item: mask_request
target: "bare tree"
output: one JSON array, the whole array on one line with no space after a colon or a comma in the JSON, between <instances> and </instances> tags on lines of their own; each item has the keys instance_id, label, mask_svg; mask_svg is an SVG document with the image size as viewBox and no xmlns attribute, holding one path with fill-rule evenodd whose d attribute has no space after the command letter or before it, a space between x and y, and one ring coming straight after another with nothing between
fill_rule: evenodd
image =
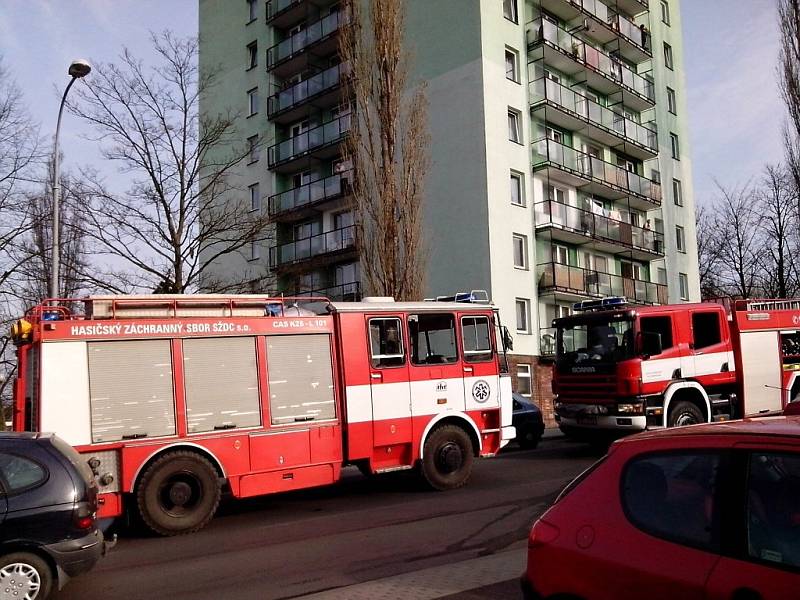
<instances>
[{"instance_id":1,"label":"bare tree","mask_svg":"<svg viewBox=\"0 0 800 600\"><path fill-rule=\"evenodd\" d=\"M24 107L22 94L3 64L0 56L0 295L7 292L6 284L23 263L15 252L17 245L29 227L29 221L26 217L26 205L20 186L29 181L31 171L39 158L38 131Z\"/></svg>"},{"instance_id":2,"label":"bare tree","mask_svg":"<svg viewBox=\"0 0 800 600\"><path fill-rule=\"evenodd\" d=\"M427 104L424 84L409 90L408 83L410 55L404 47L405 6L403 0L369 0L364 8L359 1L348 2L351 24L340 33L340 52L342 60L350 64L352 75L350 86L355 105L355 117L344 145L346 157L353 163L353 201L363 282L368 293L400 299L418 299L424 294L427 254L423 233L423 186L429 163L428 149Z\"/></svg>"},{"instance_id":3,"label":"bare tree","mask_svg":"<svg viewBox=\"0 0 800 600\"><path fill-rule=\"evenodd\" d=\"M214 263L223 257L247 251L253 241L263 237L268 218L260 211L251 211L249 200L233 181L231 170L250 152L236 136L233 114L198 115L198 98L218 85L218 72L200 72L197 60L197 39L177 39L169 32L151 36L160 63L148 69L126 48L117 64L97 64L68 108L91 125L104 156L132 179L127 191L114 190L95 172L83 174L92 198L91 210L86 211L85 237L93 244L93 251L109 259L105 272L97 271L96 285L116 292L143 289L184 293L202 287L214 291L236 289L255 277L249 272L240 277L232 269L222 277L211 274Z\"/></svg>"},{"instance_id":4,"label":"bare tree","mask_svg":"<svg viewBox=\"0 0 800 600\"><path fill-rule=\"evenodd\" d=\"M782 166L766 165L760 193L759 209L762 216L763 237L759 254L761 263L760 273L762 293L767 297L782 298L793 297L798 291L798 273L794 258L798 249L798 224L796 188L791 177Z\"/></svg>"},{"instance_id":5,"label":"bare tree","mask_svg":"<svg viewBox=\"0 0 800 600\"><path fill-rule=\"evenodd\" d=\"M729 189L717 183L720 195L715 206L713 225L719 254L719 267L717 276L720 287L726 294L733 297L748 298L759 294L759 275L760 259L759 255L763 218L757 205L757 197L751 184Z\"/></svg>"},{"instance_id":6,"label":"bare tree","mask_svg":"<svg viewBox=\"0 0 800 600\"><path fill-rule=\"evenodd\" d=\"M718 298L725 295L719 284L718 273L720 265L720 241L716 233L714 207L698 206L695 213L697 240L701 297L705 299Z\"/></svg>"},{"instance_id":7,"label":"bare tree","mask_svg":"<svg viewBox=\"0 0 800 600\"><path fill-rule=\"evenodd\" d=\"M781 36L778 73L781 92L786 105L789 119L784 127L784 135L787 163L797 188L800 189L800 0L778 0L778 17Z\"/></svg>"}]
</instances>

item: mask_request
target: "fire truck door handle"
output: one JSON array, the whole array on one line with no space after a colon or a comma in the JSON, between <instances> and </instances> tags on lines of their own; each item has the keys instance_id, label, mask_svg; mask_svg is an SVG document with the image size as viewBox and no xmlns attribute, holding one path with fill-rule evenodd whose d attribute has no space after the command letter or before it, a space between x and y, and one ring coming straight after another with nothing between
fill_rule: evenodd
<instances>
[{"instance_id":1,"label":"fire truck door handle","mask_svg":"<svg viewBox=\"0 0 800 600\"><path fill-rule=\"evenodd\" d=\"M463 369L465 373L471 373L475 370L471 367L465 366Z\"/></svg>"},{"instance_id":2,"label":"fire truck door handle","mask_svg":"<svg viewBox=\"0 0 800 600\"><path fill-rule=\"evenodd\" d=\"M371 373L371 379L378 380L382 380L382 374L380 373Z\"/></svg>"}]
</instances>

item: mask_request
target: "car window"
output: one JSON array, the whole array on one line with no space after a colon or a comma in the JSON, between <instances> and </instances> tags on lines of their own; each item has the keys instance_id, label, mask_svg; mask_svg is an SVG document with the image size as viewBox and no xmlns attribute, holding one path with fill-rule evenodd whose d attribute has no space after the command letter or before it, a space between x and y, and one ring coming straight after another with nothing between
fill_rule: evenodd
<instances>
[{"instance_id":1,"label":"car window","mask_svg":"<svg viewBox=\"0 0 800 600\"><path fill-rule=\"evenodd\" d=\"M718 534L715 527L715 491L721 457L717 453L696 451L644 455L632 459L624 469L622 483L622 501L625 512L630 522L643 531L659 538L694 547L716 551L719 545Z\"/></svg>"},{"instance_id":2,"label":"car window","mask_svg":"<svg viewBox=\"0 0 800 600\"><path fill-rule=\"evenodd\" d=\"M14 493L43 483L47 478L47 473L43 466L29 459L20 456L4 453L0 453L0 472L3 478L6 489L8 493Z\"/></svg>"},{"instance_id":3,"label":"car window","mask_svg":"<svg viewBox=\"0 0 800 600\"><path fill-rule=\"evenodd\" d=\"M371 362L373 368L377 368L401 366L405 363L405 357L403 345L401 319L394 317L388 318L374 318L369 320L369 327Z\"/></svg>"},{"instance_id":4,"label":"car window","mask_svg":"<svg viewBox=\"0 0 800 600\"><path fill-rule=\"evenodd\" d=\"M750 460L747 494L747 521L748 553L751 558L792 567L800 567L800 455L780 453L753 453Z\"/></svg>"},{"instance_id":5,"label":"car window","mask_svg":"<svg viewBox=\"0 0 800 600\"><path fill-rule=\"evenodd\" d=\"M489 321L487 317L481 316L477 317L462 317L461 321L462 325L462 329L464 353L464 359L468 362L478 362L492 360L493 357L490 336Z\"/></svg>"},{"instance_id":6,"label":"car window","mask_svg":"<svg viewBox=\"0 0 800 600\"><path fill-rule=\"evenodd\" d=\"M409 325L411 344L411 351L412 363L417 365L453 363L458 360L456 347L455 324L455 317L451 314L424 314L409 316Z\"/></svg>"}]
</instances>

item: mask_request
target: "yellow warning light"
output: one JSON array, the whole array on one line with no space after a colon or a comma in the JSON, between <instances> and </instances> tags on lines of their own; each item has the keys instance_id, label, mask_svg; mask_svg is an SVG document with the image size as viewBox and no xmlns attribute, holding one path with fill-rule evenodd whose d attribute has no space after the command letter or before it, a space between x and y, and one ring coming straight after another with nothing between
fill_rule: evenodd
<instances>
[{"instance_id":1,"label":"yellow warning light","mask_svg":"<svg viewBox=\"0 0 800 600\"><path fill-rule=\"evenodd\" d=\"M21 319L12 325L11 330L11 337L13 342L18 345L31 340L33 328L31 323L24 319Z\"/></svg>"}]
</instances>

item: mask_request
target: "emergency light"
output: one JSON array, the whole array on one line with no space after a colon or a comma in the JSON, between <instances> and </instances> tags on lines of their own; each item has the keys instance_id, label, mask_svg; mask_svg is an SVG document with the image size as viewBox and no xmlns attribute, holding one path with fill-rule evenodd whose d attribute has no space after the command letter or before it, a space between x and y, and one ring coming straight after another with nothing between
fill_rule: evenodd
<instances>
[{"instance_id":1,"label":"emergency light","mask_svg":"<svg viewBox=\"0 0 800 600\"><path fill-rule=\"evenodd\" d=\"M583 312L597 310L607 310L624 307L628 304L626 297L608 297L597 300L589 300L583 301L573 304L573 311L578 312Z\"/></svg>"}]
</instances>

